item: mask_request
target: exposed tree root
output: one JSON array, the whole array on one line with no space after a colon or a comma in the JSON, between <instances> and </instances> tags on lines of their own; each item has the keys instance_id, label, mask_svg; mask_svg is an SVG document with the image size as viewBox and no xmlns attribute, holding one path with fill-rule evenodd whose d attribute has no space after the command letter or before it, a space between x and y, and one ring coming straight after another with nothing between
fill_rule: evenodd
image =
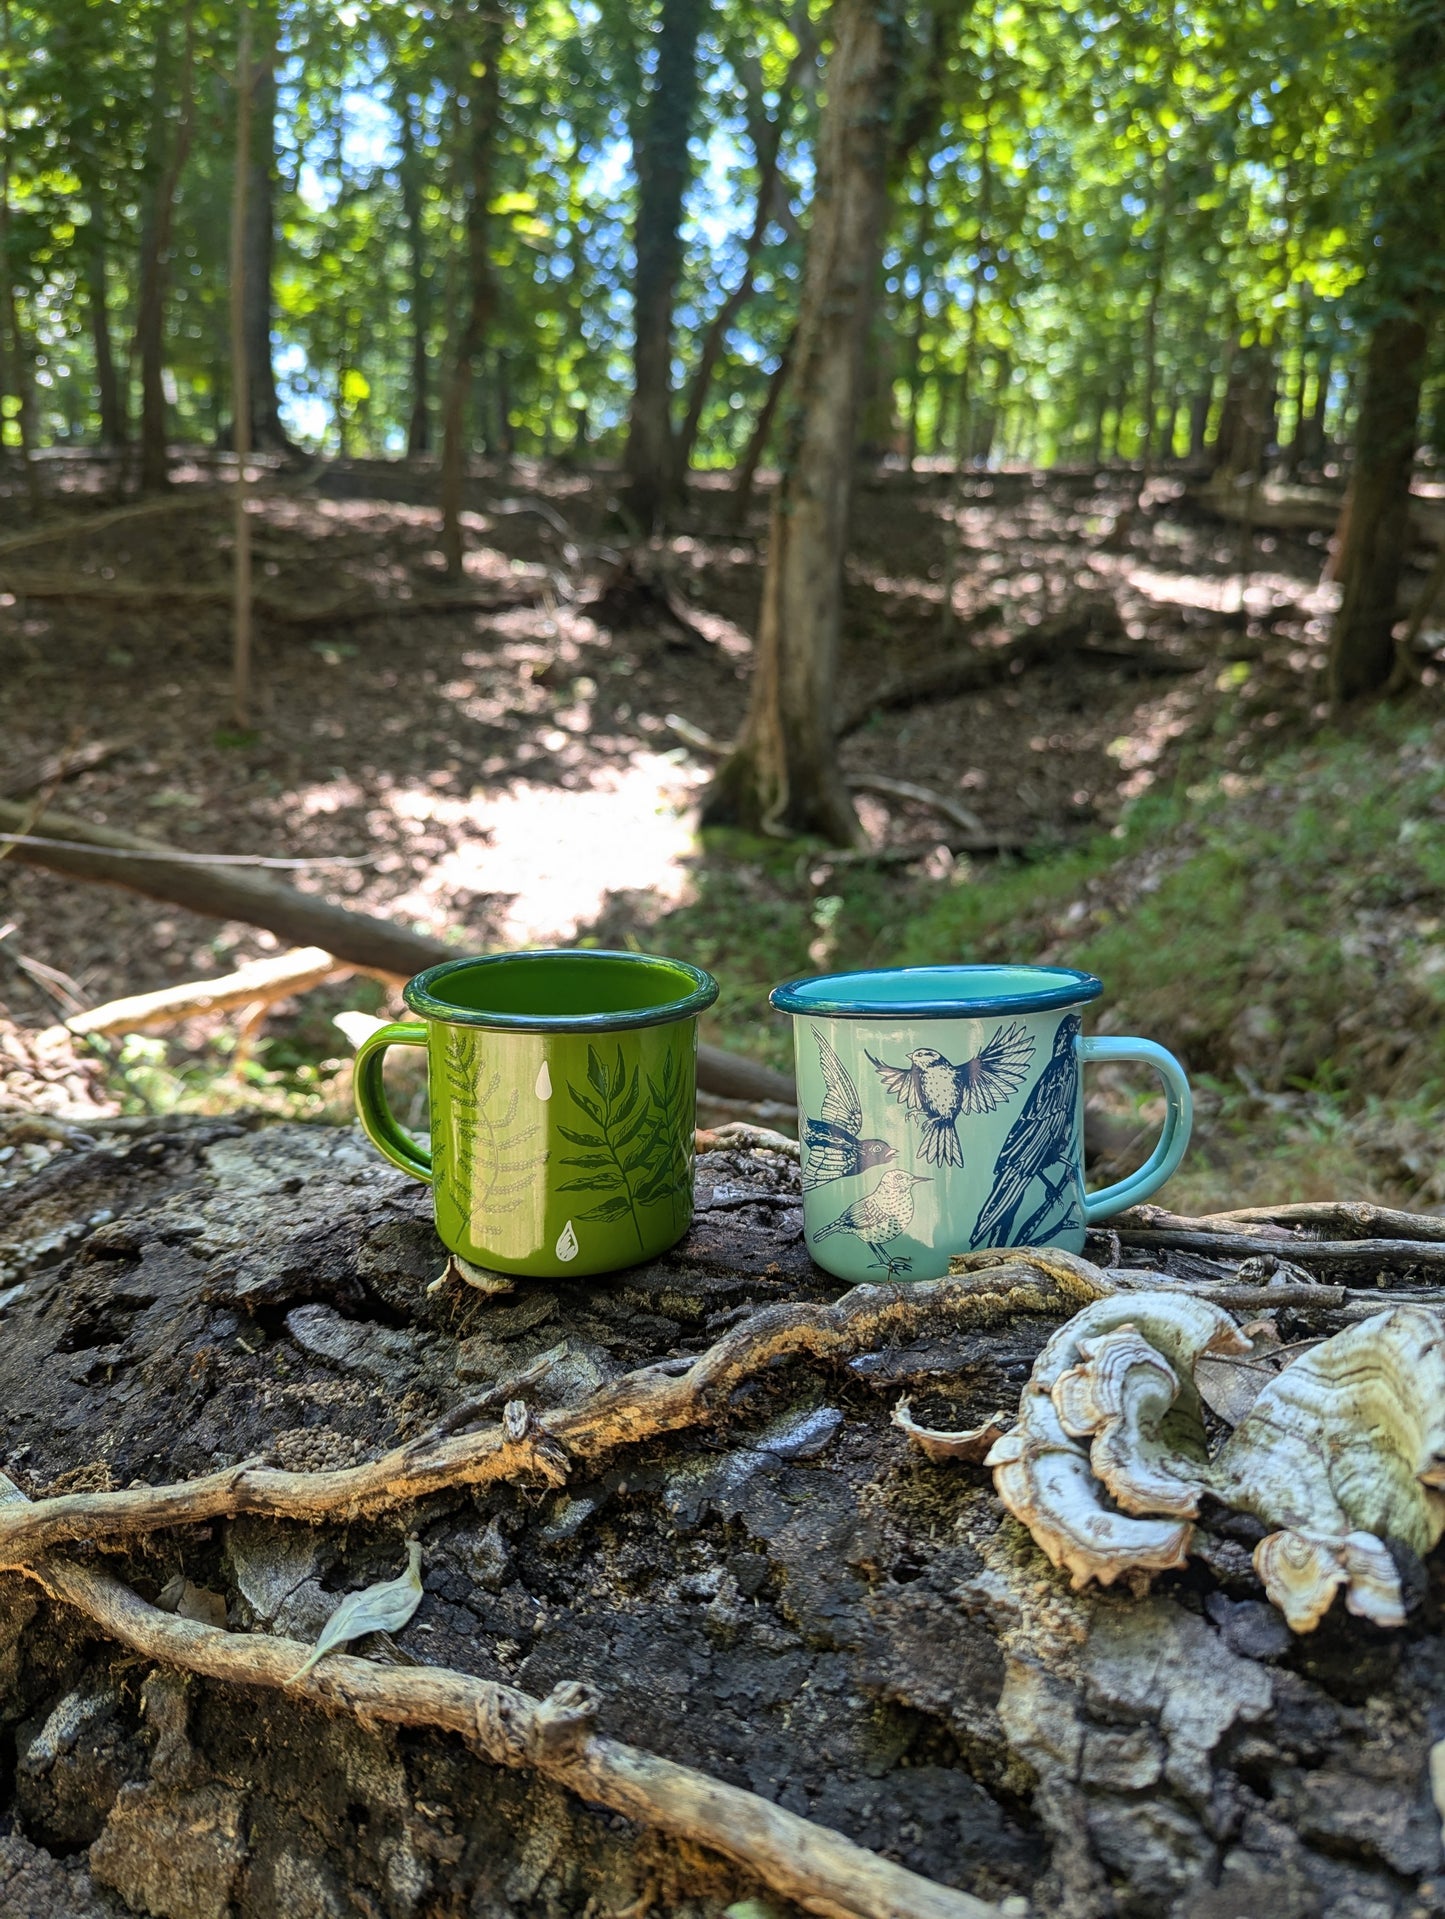
<instances>
[{"instance_id":1,"label":"exposed tree root","mask_svg":"<svg viewBox=\"0 0 1445 1919\"><path fill-rule=\"evenodd\" d=\"M447 1668L384 1667L340 1652L327 1656L292 1689L320 1704L352 1713L361 1720L451 1731L493 1763L541 1772L594 1804L721 1853L812 1912L840 1919L992 1919L997 1908L924 1878L747 1791L592 1731L597 1702L586 1686L564 1681L545 1700ZM54 1599L78 1609L111 1637L142 1655L225 1683L285 1688L312 1649L297 1641L261 1633L236 1634L160 1611L107 1573L52 1557L22 1569ZM24 1496L0 1474L0 1512L24 1511Z\"/></svg>"},{"instance_id":2,"label":"exposed tree root","mask_svg":"<svg viewBox=\"0 0 1445 1919\"><path fill-rule=\"evenodd\" d=\"M580 1405L530 1416L519 1401L492 1427L420 1444L409 1442L357 1468L293 1473L250 1460L191 1481L110 1492L77 1493L0 1507L0 1568L12 1566L67 1540L110 1538L246 1513L311 1522L342 1521L414 1501L450 1487L481 1485L528 1475L563 1484L573 1461L594 1462L613 1450L724 1417L733 1389L779 1358L850 1358L880 1342L901 1337L942 1316L981 1326L1013 1312L1069 1312L1114 1288L1097 1269L1064 1253L991 1254L992 1264L960 1276L910 1285L859 1285L832 1304L788 1304L765 1308L728 1333L680 1372L677 1360L666 1360L617 1378Z\"/></svg>"}]
</instances>

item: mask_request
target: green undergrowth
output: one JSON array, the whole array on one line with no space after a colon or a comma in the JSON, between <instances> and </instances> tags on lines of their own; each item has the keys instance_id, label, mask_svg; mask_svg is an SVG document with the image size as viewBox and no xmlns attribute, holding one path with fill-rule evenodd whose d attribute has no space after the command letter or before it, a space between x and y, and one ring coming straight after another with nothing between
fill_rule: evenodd
<instances>
[{"instance_id":1,"label":"green undergrowth","mask_svg":"<svg viewBox=\"0 0 1445 1919\"><path fill-rule=\"evenodd\" d=\"M1376 713L1348 735L1326 734L1276 757L1252 776L1224 775L1136 804L1116 833L1071 856L954 883L911 919L898 948L903 962L1017 959L1082 967L1106 983L1094 1030L1144 1033L1176 1049L1202 1088L1206 1153L1169 1190L1176 1206L1188 1190L1217 1204L1245 1204L1261 1192L1372 1190L1445 1201L1435 1145L1445 1094L1445 732L1414 713Z\"/></svg>"}]
</instances>

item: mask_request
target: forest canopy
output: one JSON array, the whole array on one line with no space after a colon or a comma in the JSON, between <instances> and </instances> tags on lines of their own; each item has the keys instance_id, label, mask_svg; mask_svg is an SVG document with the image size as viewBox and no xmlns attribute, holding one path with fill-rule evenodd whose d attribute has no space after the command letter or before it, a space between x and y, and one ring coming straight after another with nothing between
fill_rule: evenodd
<instances>
[{"instance_id":1,"label":"forest canopy","mask_svg":"<svg viewBox=\"0 0 1445 1919\"><path fill-rule=\"evenodd\" d=\"M136 440L149 404L172 441L230 441L228 307L240 24L246 18L253 113L246 229L255 442L375 455L436 445L447 367L469 316L469 235L483 217L490 293L470 405L469 444L490 454L620 452L632 399L639 186L673 169L683 194L680 245L664 332L678 457L705 468L741 460L795 326L830 28L826 5L742 0L439 5L179 0L2 0L0 24L5 445L70 446ZM1438 123L1402 106L1396 61L1402 35L1439 11L1408 4L996 5L898 7L902 67L890 116L886 236L870 350L865 439L906 455L1165 459L1250 437L1317 468L1354 416L1369 323L1438 265L1416 245L1408 271L1384 271L1391 206L1418 202ZM474 121L491 115L485 178L478 175ZM1433 427L1440 382L1430 379L1425 420Z\"/></svg>"}]
</instances>

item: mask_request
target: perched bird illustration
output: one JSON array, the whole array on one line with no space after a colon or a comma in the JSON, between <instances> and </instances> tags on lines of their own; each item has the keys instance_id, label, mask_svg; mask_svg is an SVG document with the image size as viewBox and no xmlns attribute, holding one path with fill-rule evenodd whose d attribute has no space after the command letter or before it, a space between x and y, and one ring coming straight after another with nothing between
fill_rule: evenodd
<instances>
[{"instance_id":1,"label":"perched bird illustration","mask_svg":"<svg viewBox=\"0 0 1445 1919\"><path fill-rule=\"evenodd\" d=\"M839 1231L852 1233L865 1243L875 1256L875 1263L884 1266L890 1275L911 1270L911 1261L888 1254L887 1243L905 1233L912 1221L915 1205L914 1185L928 1182L928 1178L898 1168L884 1173L872 1191L854 1202L837 1218L821 1227L813 1236L815 1243Z\"/></svg>"},{"instance_id":2,"label":"perched bird illustration","mask_svg":"<svg viewBox=\"0 0 1445 1919\"><path fill-rule=\"evenodd\" d=\"M1076 1164L1074 1138L1077 1104L1077 1069L1075 1045L1081 1025L1076 1016L1064 1017L1056 1033L1051 1056L1000 1149L995 1165L992 1186L971 1236L972 1248L1027 1242L1072 1182ZM1034 1181L1042 1182L1046 1195L1016 1237L1013 1225ZM1058 1168L1057 1179L1047 1177L1052 1168Z\"/></svg>"},{"instance_id":3,"label":"perched bird illustration","mask_svg":"<svg viewBox=\"0 0 1445 1919\"><path fill-rule=\"evenodd\" d=\"M1034 1042L1019 1022L998 1029L985 1047L973 1058L955 1066L933 1047L914 1050L907 1066L894 1066L867 1054L888 1092L924 1123L919 1157L930 1164L963 1166L965 1162L955 1125L959 1116L993 1111L1015 1092L1024 1079L1034 1051Z\"/></svg>"},{"instance_id":4,"label":"perched bird illustration","mask_svg":"<svg viewBox=\"0 0 1445 1919\"><path fill-rule=\"evenodd\" d=\"M803 1188L810 1191L825 1183L888 1164L896 1158L896 1149L880 1138L860 1138L863 1108L854 1082L826 1037L814 1030L826 1090L820 1119L805 1115Z\"/></svg>"}]
</instances>

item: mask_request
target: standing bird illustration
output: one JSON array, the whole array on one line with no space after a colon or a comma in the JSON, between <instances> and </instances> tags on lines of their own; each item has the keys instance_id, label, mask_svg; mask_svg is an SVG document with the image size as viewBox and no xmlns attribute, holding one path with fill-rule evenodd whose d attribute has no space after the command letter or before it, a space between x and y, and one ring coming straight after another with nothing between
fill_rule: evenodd
<instances>
[{"instance_id":1,"label":"standing bird illustration","mask_svg":"<svg viewBox=\"0 0 1445 1919\"><path fill-rule=\"evenodd\" d=\"M915 1205L914 1185L929 1182L928 1178L898 1168L884 1173L872 1192L855 1201L837 1218L821 1227L813 1236L815 1243L839 1231L852 1233L865 1243L874 1255L874 1262L886 1268L890 1276L911 1270L911 1260L887 1253L887 1243L905 1233L912 1221Z\"/></svg>"},{"instance_id":2,"label":"standing bird illustration","mask_svg":"<svg viewBox=\"0 0 1445 1919\"><path fill-rule=\"evenodd\" d=\"M860 1138L863 1108L854 1082L828 1040L814 1028L825 1091L820 1119L805 1116L803 1188L810 1191L825 1183L888 1164L896 1158L896 1149L880 1138Z\"/></svg>"},{"instance_id":3,"label":"standing bird illustration","mask_svg":"<svg viewBox=\"0 0 1445 1919\"><path fill-rule=\"evenodd\" d=\"M1031 1242L1031 1235L1073 1180L1076 1162L1074 1135L1077 1107L1078 1070L1075 1049L1081 1023L1075 1015L1065 1016L1055 1035L1052 1054L1003 1143L995 1163L993 1183L970 1239L972 1248ZM1021 1241L1014 1240L1013 1225L1032 1184L1037 1180L1046 1188L1043 1202L1026 1221ZM1050 1168L1060 1168L1056 1181L1048 1178Z\"/></svg>"},{"instance_id":4,"label":"standing bird illustration","mask_svg":"<svg viewBox=\"0 0 1445 1919\"><path fill-rule=\"evenodd\" d=\"M999 1028L985 1047L974 1057L956 1066L935 1049L926 1047L911 1052L909 1066L893 1066L868 1054L886 1089L924 1124L919 1158L931 1164L963 1166L965 1162L955 1125L959 1116L993 1111L1016 1091L1026 1075L1034 1050L1034 1042L1020 1022Z\"/></svg>"}]
</instances>

